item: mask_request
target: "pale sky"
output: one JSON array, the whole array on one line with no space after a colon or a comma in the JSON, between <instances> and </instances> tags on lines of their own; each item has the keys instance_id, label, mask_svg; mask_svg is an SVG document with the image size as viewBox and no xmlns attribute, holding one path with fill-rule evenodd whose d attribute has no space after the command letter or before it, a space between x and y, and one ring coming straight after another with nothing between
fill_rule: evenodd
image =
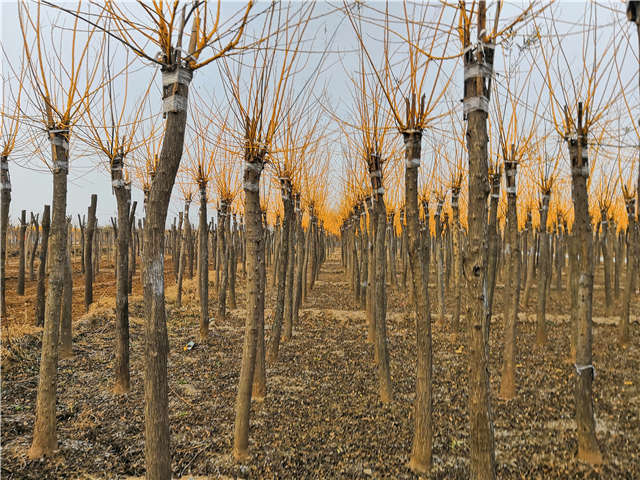
<instances>
[{"instance_id":1,"label":"pale sky","mask_svg":"<svg viewBox=\"0 0 640 480\"><path fill-rule=\"evenodd\" d=\"M343 13L334 13L313 21L308 30L308 43L312 48L306 68L310 72L320 59L320 49L329 48L314 94L326 86L329 94L325 108L341 119L353 121L351 85L347 71L354 73L358 68L358 43L350 24ZM541 72L535 69L529 70L531 52L523 48L532 29L530 25L519 31L512 41L497 48L495 69L497 73L495 95L502 99L506 90L504 79L505 64L517 65L520 76L514 83L523 86L527 77L530 81L529 92L519 92L530 107L540 97L541 101L535 126L539 133L551 133L546 154L566 156L564 144L554 132L552 124L541 119L552 119L547 90L543 84ZM92 193L98 193L97 213L100 226L109 225L109 217L116 216L115 198L111 192L110 177L103 158L72 141L67 210L76 223L78 213L85 214ZM21 210L40 212L45 204L51 202L52 176L34 150L33 142L23 139L36 137L36 126L31 126L27 135L22 135L10 159L12 190L10 217L14 222ZM584 23L585 4L581 2L561 2L556 7L557 27L562 36L562 48L570 65L581 65L582 40L579 24ZM16 2L1 1L2 72L4 96L11 74L7 61L18 65L22 42ZM632 130L623 138L603 141L608 152L599 162L595 176L615 174L619 171L615 160L620 142L623 173L635 177L638 167L629 160L635 155L629 145L638 143ZM190 102L196 97L214 98L217 105L223 109L226 102L219 69L212 64L195 72L191 87ZM341 194L344 175L344 160L341 147L342 134L334 118L327 117L332 155L329 177L332 203L337 203ZM433 150L439 146L454 152L451 135L453 121L445 119L434 130L425 132L422 175L426 178L433 168ZM600 26L598 30L602 53L606 56L611 50L603 51L616 28L625 28L632 36L631 46L637 46L635 35L623 15L617 24L612 21L611 8L624 13L624 4L618 3L604 3L595 10ZM621 37L622 46L617 54L624 63L621 83L629 88L630 108L638 115L638 51L624 52L630 48ZM156 67L137 59L133 64L127 102L135 109L135 101L154 76ZM462 68L459 60L453 60L446 67L456 71L446 97L451 103L461 99ZM629 115L618 101L617 114L608 115L611 130L624 129L629 122ZM375 55L380 55L379 29L365 26L367 47ZM58 27L71 24L70 16L43 6L48 23L55 21ZM154 113L162 111L158 77L150 94L150 104ZM182 207L181 191L175 187L168 217L168 224ZM122 46L112 43L113 57L122 62L126 56ZM138 201L137 217L142 216L142 191L133 187L133 199ZM242 4L224 1L223 17L237 10ZM342 4L319 2L315 14L326 12ZM511 18L521 8L519 3L505 7L504 19ZM563 159L559 165L558 175L567 177L568 162ZM441 164L437 167L441 177L449 175L449 167ZM522 122L532 125L532 115L522 114ZM191 221L197 221L197 205L191 207ZM391 9L401 13L401 4L394 2ZM55 29L51 38L60 38L60 29ZM372 2L373 8L384 8L384 4ZM461 131L461 111L456 122ZM41 132L43 149L46 134ZM403 62L402 55L398 54L397 61ZM496 133L492 130L494 146ZM372 9L368 14L376 16ZM190 148L186 141L185 150Z\"/></svg>"}]
</instances>

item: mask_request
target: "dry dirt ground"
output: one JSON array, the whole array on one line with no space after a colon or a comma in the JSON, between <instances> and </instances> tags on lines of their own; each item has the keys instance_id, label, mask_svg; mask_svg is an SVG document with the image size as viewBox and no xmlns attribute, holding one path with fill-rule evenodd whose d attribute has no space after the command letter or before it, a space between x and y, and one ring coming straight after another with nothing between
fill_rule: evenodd
<instances>
[{"instance_id":1,"label":"dry dirt ground","mask_svg":"<svg viewBox=\"0 0 640 480\"><path fill-rule=\"evenodd\" d=\"M230 458L236 390L240 364L244 320L243 309L232 310L226 319L213 318L209 340L186 352L183 346L198 335L197 284L187 281L183 309L174 306L175 289L168 288L169 372L172 466L175 477L230 478L416 478L406 466L411 447L415 377L415 333L404 289L390 288L388 326L394 401L386 406L378 402L372 348L366 341L365 315L356 307L336 250L323 267L318 282L305 303L293 339L282 345L280 362L267 369L268 395L263 403L253 403L250 438L251 461L235 465ZM597 469L574 461L577 449L572 384L576 369L566 360L569 349L568 299L566 293L551 289L548 312L549 342L543 350L534 348L535 328L529 314L534 313L535 291L518 329L518 397L510 402L495 400L499 385L503 323L499 314L492 325L490 366L498 478L561 479L571 478L640 479L640 324L632 324L633 344L623 350L616 343L615 317L604 318L602 288L596 289L594 340L594 363L597 373L594 385L597 434L606 462ZM89 315L74 320L74 357L59 361L57 421L59 450L53 457L33 462L27 458L34 420L40 342L38 330L13 338L10 348L4 343L2 366L2 477L7 479L120 478L144 476L142 335L144 310L139 295L131 298L131 344L132 392L122 397L111 393L114 333L114 298L99 293ZM434 419L435 430L433 467L430 479L466 479L469 475L469 435L466 378L468 360L463 338L434 321L433 338ZM270 278L266 320L269 328L274 298ZM238 279L238 307L244 306L243 279ZM497 286L495 314L502 312L501 285ZM640 316L640 302L634 298L632 317ZM96 283L113 286L113 273ZM16 294L10 279L7 292L9 299ZM211 312L217 311L212 287ZM79 297L82 283L76 275Z\"/></svg>"}]
</instances>

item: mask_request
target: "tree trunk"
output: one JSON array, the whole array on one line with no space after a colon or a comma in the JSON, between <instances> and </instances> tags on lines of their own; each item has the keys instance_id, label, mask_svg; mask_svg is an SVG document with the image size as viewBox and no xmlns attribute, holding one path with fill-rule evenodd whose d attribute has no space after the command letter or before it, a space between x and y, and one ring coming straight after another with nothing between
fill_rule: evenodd
<instances>
[{"instance_id":1,"label":"tree trunk","mask_svg":"<svg viewBox=\"0 0 640 480\"><path fill-rule=\"evenodd\" d=\"M612 243L610 239L607 216L605 208L601 212L601 219L602 237L600 243L603 257L604 277L605 302L606 316L611 316L613 303L612 298L611 285L612 261L611 257L612 251L611 252Z\"/></svg>"},{"instance_id":2,"label":"tree trunk","mask_svg":"<svg viewBox=\"0 0 640 480\"><path fill-rule=\"evenodd\" d=\"M247 152L244 173L244 183L247 247L247 312L242 361L236 401L233 454L234 458L239 461L245 461L248 457L248 443L252 389L256 362L258 327L264 315L264 297L263 293L264 265L264 238L260 206L259 187L261 173L264 165L262 156L253 156Z\"/></svg>"},{"instance_id":3,"label":"tree trunk","mask_svg":"<svg viewBox=\"0 0 640 480\"><path fill-rule=\"evenodd\" d=\"M53 200L52 207L51 240L52 253L48 281L48 294L46 298L44 327L42 337L42 346L36 404L36 416L32 443L29 452L29 457L33 459L52 454L57 447L56 430L56 402L59 326L64 280L64 266L66 261L67 225L66 213L68 162L68 131L49 132L54 162L53 175Z\"/></svg>"},{"instance_id":4,"label":"tree trunk","mask_svg":"<svg viewBox=\"0 0 640 480\"><path fill-rule=\"evenodd\" d=\"M235 284L236 285L237 270L238 258L240 253L239 236L236 219L236 214L233 215L234 225L230 233L230 239L229 246L230 250L229 259L229 306L232 310L237 308Z\"/></svg>"},{"instance_id":5,"label":"tree trunk","mask_svg":"<svg viewBox=\"0 0 640 480\"><path fill-rule=\"evenodd\" d=\"M45 315L45 284L46 274L47 256L50 227L50 206L45 204L42 220L42 245L40 251L37 286L36 305L35 313L36 321L36 326L40 327L44 325Z\"/></svg>"},{"instance_id":6,"label":"tree trunk","mask_svg":"<svg viewBox=\"0 0 640 480\"><path fill-rule=\"evenodd\" d=\"M115 380L113 391L118 394L124 394L130 390L129 345L129 306L128 302L129 282L129 240L131 236L130 228L131 216L135 214L135 204L131 207L131 186L123 180L123 157L117 156L112 160L111 173L113 191L116 197L118 217L117 222L117 265L116 292L115 345Z\"/></svg>"},{"instance_id":7,"label":"tree trunk","mask_svg":"<svg viewBox=\"0 0 640 480\"><path fill-rule=\"evenodd\" d=\"M503 354L503 358L499 396L504 400L509 400L514 398L516 394L516 381L515 370L517 350L516 343L522 260L518 238L517 200L516 179L517 165L515 161L512 146L512 157L510 161L505 161L505 174L507 189L507 216L505 228L505 244L504 249L507 265L504 292L504 312L505 324Z\"/></svg>"},{"instance_id":8,"label":"tree trunk","mask_svg":"<svg viewBox=\"0 0 640 480\"><path fill-rule=\"evenodd\" d=\"M417 195L418 181L418 167L420 163L422 131L417 130L403 132L405 148L405 201L407 217L408 257L410 264L416 320L416 342L417 346L416 369L416 396L414 406L414 434L412 450L409 467L417 473L427 473L431 467L433 439L432 412L432 357L431 320L427 281L424 277L424 270L418 224L419 212Z\"/></svg>"},{"instance_id":9,"label":"tree trunk","mask_svg":"<svg viewBox=\"0 0 640 480\"><path fill-rule=\"evenodd\" d=\"M639 239L638 227L635 221L635 198L630 197L625 199L627 213L628 223L626 240L627 254L627 265L622 302L622 312L618 328L618 340L621 346L625 346L629 344L630 340L629 326L630 306L633 293L634 283L634 279L637 275L637 261L635 261L633 255L629 255L633 250ZM622 258L616 258L616 262L622 262Z\"/></svg>"},{"instance_id":10,"label":"tree trunk","mask_svg":"<svg viewBox=\"0 0 640 480\"><path fill-rule=\"evenodd\" d=\"M87 224L85 240L85 282L84 299L85 311L88 312L90 304L93 302L93 270L92 257L93 239L96 226L96 217L97 195L92 193L90 206L88 207Z\"/></svg>"},{"instance_id":11,"label":"tree trunk","mask_svg":"<svg viewBox=\"0 0 640 480\"><path fill-rule=\"evenodd\" d=\"M229 229L229 224L230 214L228 210L229 205L226 200L222 200L219 213L220 213L221 221L219 235L219 250L220 254L219 259L219 266L222 270L222 275L218 292L218 317L221 321L226 315L226 303L228 286L229 272L229 252L230 248L229 243L230 237L228 233Z\"/></svg>"},{"instance_id":12,"label":"tree trunk","mask_svg":"<svg viewBox=\"0 0 640 480\"><path fill-rule=\"evenodd\" d=\"M263 401L266 394L265 338L264 331L264 309L266 278L266 263L263 261L259 263L261 280L258 299L257 329L256 352L256 362L253 380L252 395L253 399L257 401ZM246 248L246 260L247 264L246 268L247 282L249 282L249 259L251 244L248 227L249 217L245 213L246 219L246 228L245 232ZM259 252L263 259L265 258L265 252L266 238L268 238L266 211L262 211L262 225L263 241Z\"/></svg>"},{"instance_id":13,"label":"tree trunk","mask_svg":"<svg viewBox=\"0 0 640 480\"><path fill-rule=\"evenodd\" d=\"M187 259L188 237L188 231L190 228L189 214L190 200L185 200L184 214L182 215L184 227L181 234L179 262L179 268L177 284L176 301L177 308L182 306L182 288L185 272Z\"/></svg>"},{"instance_id":14,"label":"tree trunk","mask_svg":"<svg viewBox=\"0 0 640 480\"><path fill-rule=\"evenodd\" d=\"M289 245L289 232L293 207L291 203L291 181L288 179L281 179L282 199L284 207L284 213L281 231L281 244L279 258L277 285L277 294L275 310L270 340L267 353L267 362L271 364L275 363L278 358L284 309L285 295L285 285Z\"/></svg>"},{"instance_id":15,"label":"tree trunk","mask_svg":"<svg viewBox=\"0 0 640 480\"><path fill-rule=\"evenodd\" d=\"M302 300L302 288L303 270L305 255L305 238L304 231L302 227L302 213L300 209L300 198L298 194L296 201L297 201L296 214L296 226L297 250L294 287L294 299L292 325L292 329L299 323L299 311Z\"/></svg>"},{"instance_id":16,"label":"tree trunk","mask_svg":"<svg viewBox=\"0 0 640 480\"><path fill-rule=\"evenodd\" d=\"M490 321L488 309L484 307L487 301L487 237L487 198L490 189L488 180L487 125L488 114L479 101L484 98L488 103L490 96L486 79L478 74L469 76L465 81L464 96L467 124L466 136L469 166L468 221L468 245L466 258L463 264L467 285L467 315L469 354L469 379L470 461L471 479L495 479L495 467L494 440L489 383L488 346L485 341L486 322ZM470 50L464 56L464 69L481 66L492 69L493 61L493 48L487 48L476 51ZM484 29L485 7L484 2L480 2L478 33Z\"/></svg>"},{"instance_id":17,"label":"tree trunk","mask_svg":"<svg viewBox=\"0 0 640 480\"><path fill-rule=\"evenodd\" d=\"M29 277L31 281L35 280L34 265L37 249L39 241L39 232L38 217L33 215L31 212L31 223L34 227L34 233L35 237L32 243L32 246L30 254L29 263Z\"/></svg>"},{"instance_id":18,"label":"tree trunk","mask_svg":"<svg viewBox=\"0 0 640 480\"><path fill-rule=\"evenodd\" d=\"M26 217L26 210L22 210L21 214L19 236L19 269L18 274L17 295L24 295L25 283L25 235L27 226Z\"/></svg>"},{"instance_id":19,"label":"tree trunk","mask_svg":"<svg viewBox=\"0 0 640 480\"><path fill-rule=\"evenodd\" d=\"M578 459L591 464L601 464L602 456L595 435L595 424L592 399L592 384L595 370L592 364L592 309L593 287L593 237L588 208L588 192L587 188L588 168L588 147L586 133L582 126L583 111L581 102L578 109L578 117L577 136L568 139L569 152L572 166L572 194L574 206L574 227L577 243L577 250L580 257L577 263L578 290L577 295L577 316L575 398L578 445Z\"/></svg>"},{"instance_id":20,"label":"tree trunk","mask_svg":"<svg viewBox=\"0 0 640 480\"><path fill-rule=\"evenodd\" d=\"M7 246L7 237L9 217L9 211L11 199L11 187L8 164L8 157L3 154L0 158L0 316L5 322L7 318L6 299L6 268Z\"/></svg>"},{"instance_id":21,"label":"tree trunk","mask_svg":"<svg viewBox=\"0 0 640 480\"><path fill-rule=\"evenodd\" d=\"M451 324L457 332L460 328L460 324L462 283L462 259L461 257L462 253L460 241L461 241L461 229L459 213L459 187L452 188L451 202L453 217L452 222L453 277L454 293L453 291L454 303L454 310Z\"/></svg>"},{"instance_id":22,"label":"tree trunk","mask_svg":"<svg viewBox=\"0 0 640 480\"><path fill-rule=\"evenodd\" d=\"M199 233L199 269L198 267L199 283L200 315L200 341L205 342L208 336L209 317L208 304L208 237L207 210L206 182L200 183Z\"/></svg>"},{"instance_id":23,"label":"tree trunk","mask_svg":"<svg viewBox=\"0 0 640 480\"><path fill-rule=\"evenodd\" d=\"M171 111L166 112L166 123L162 146L155 175L150 188L143 232L144 239L143 258L143 283L146 314L145 323L145 351L144 355L145 375L145 444L146 476L147 480L165 480L171 477L170 433L169 428L167 359L168 353L168 341L165 306L164 243L165 238L164 231L169 202L182 155L187 114L186 109L175 112ZM163 95L176 94L186 100L188 92L188 81L185 83L173 83L163 88ZM177 71L181 76L185 74L190 78L190 71L181 68Z\"/></svg>"},{"instance_id":24,"label":"tree trunk","mask_svg":"<svg viewBox=\"0 0 640 480\"><path fill-rule=\"evenodd\" d=\"M68 231L67 254L65 261L64 276L63 295L60 325L60 340L59 353L61 358L67 358L72 356L72 310L73 288L71 252L71 245L69 232L72 232L71 217L67 217L67 224Z\"/></svg>"},{"instance_id":25,"label":"tree trunk","mask_svg":"<svg viewBox=\"0 0 640 480\"><path fill-rule=\"evenodd\" d=\"M386 322L387 299L386 294L386 255L385 248L386 226L386 209L384 199L384 191L382 184L381 157L375 153L371 153L368 160L373 196L376 226L375 239L375 291L374 295L375 303L375 325L376 335L375 342L379 397L382 403L390 403L393 399L393 393L390 375L390 371ZM356 217L359 222L359 213L356 211Z\"/></svg>"},{"instance_id":26,"label":"tree trunk","mask_svg":"<svg viewBox=\"0 0 640 480\"><path fill-rule=\"evenodd\" d=\"M497 214L500 192L500 172L493 172L490 176L491 192L489 208L488 231L488 252L487 279L488 287L487 302L488 310L487 315L489 319L492 317L494 293L495 289L498 258L498 247ZM485 341L489 346L490 321L487 321L485 325Z\"/></svg>"},{"instance_id":27,"label":"tree trunk","mask_svg":"<svg viewBox=\"0 0 640 480\"><path fill-rule=\"evenodd\" d=\"M539 265L537 283L537 299L536 322L536 345L541 346L547 342L546 319L546 305L550 271L549 264L549 238L547 230L547 224L550 196L550 191L545 189L542 193L542 203L540 209L540 225L539 232L540 248Z\"/></svg>"},{"instance_id":28,"label":"tree trunk","mask_svg":"<svg viewBox=\"0 0 640 480\"><path fill-rule=\"evenodd\" d=\"M444 258L443 239L441 217L443 203L443 199L439 198L437 204L435 216L435 239L437 276L436 283L438 303L439 322L441 326L445 326L445 318L444 273Z\"/></svg>"},{"instance_id":29,"label":"tree trunk","mask_svg":"<svg viewBox=\"0 0 640 480\"><path fill-rule=\"evenodd\" d=\"M295 193L292 201L294 209L289 227L289 249L287 263L287 275L285 285L285 298L284 321L284 326L283 341L287 341L292 338L293 320L294 296L295 276L295 272L296 256L300 255L297 251L297 221L299 206L299 194Z\"/></svg>"}]
</instances>

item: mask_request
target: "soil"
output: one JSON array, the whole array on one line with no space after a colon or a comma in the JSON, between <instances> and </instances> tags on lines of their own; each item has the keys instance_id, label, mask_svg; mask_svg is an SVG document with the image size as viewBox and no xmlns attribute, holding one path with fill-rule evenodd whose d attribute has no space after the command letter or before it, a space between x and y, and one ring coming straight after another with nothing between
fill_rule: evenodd
<instances>
[{"instance_id":1,"label":"soil","mask_svg":"<svg viewBox=\"0 0 640 480\"><path fill-rule=\"evenodd\" d=\"M244 329L244 309L231 310L227 318L212 318L210 336L205 344L198 343L198 305L196 280L186 280L182 309L174 306L175 288L168 288L169 371L172 465L175 478L417 478L407 467L412 440L415 375L415 332L406 289L395 285L388 287L388 328L394 401L386 406L378 401L372 346L366 342L367 328L364 314L356 304L336 250L321 269L319 279L303 305L293 339L282 345L279 362L267 370L268 393L263 403L253 402L250 435L251 460L239 465L231 460L234 408ZM34 286L28 281L25 299L15 296L15 265L12 257L7 292L10 310L9 321L16 324L14 335L4 342L2 366L2 477L9 479L108 478L140 477L144 475L143 356L143 309L138 275L130 305L132 391L126 395L112 394L115 286L112 268L102 267L96 281L96 304L84 315L81 275L74 275L74 357L58 361L58 449L53 457L35 461L26 458L33 429L40 349L39 330L18 333L18 326L32 310ZM597 469L578 462L572 384L576 370L569 360L568 292L556 290L553 282L548 303L548 344L543 348L535 348L535 288L518 327L517 397L508 403L497 400L502 347L502 283L497 287L490 343L492 401L498 478L515 479L635 479L640 478L640 324L640 304L635 297L632 308L631 345L623 349L617 345L615 317L606 317L601 282L595 290L594 363L596 371L594 399L598 438L606 462ZM437 323L433 312L434 459L430 479L465 479L469 477L469 436L466 377L468 362L463 335ZM269 278L266 319L268 336L274 297ZM239 308L244 305L244 280L240 267L237 290ZM210 312L217 312L215 286L211 284ZM173 284L172 269L167 262L167 284ZM191 339L197 343L192 351L183 348ZM452 298L448 294L447 309L452 311Z\"/></svg>"}]
</instances>

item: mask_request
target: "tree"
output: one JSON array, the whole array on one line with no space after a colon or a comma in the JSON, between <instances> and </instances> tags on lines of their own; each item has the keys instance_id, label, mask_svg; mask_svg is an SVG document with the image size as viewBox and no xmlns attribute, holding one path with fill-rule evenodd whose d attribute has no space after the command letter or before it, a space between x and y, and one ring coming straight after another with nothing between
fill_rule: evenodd
<instances>
[{"instance_id":1,"label":"tree","mask_svg":"<svg viewBox=\"0 0 640 480\"><path fill-rule=\"evenodd\" d=\"M59 325L67 248L67 221L66 217L67 179L69 164L69 142L71 138L71 130L81 115L85 106L85 99L96 89L98 66L89 64L89 45L96 46L98 55L102 45L92 43L95 28L81 29L76 19L70 27L67 50L63 52L55 50L54 43L45 42L41 35L43 23L41 2L31 6L19 3L19 18L27 67L29 74L28 79L34 95L30 97L39 120L47 132L51 147L51 160L48 164L53 174L53 193L50 246L52 255L49 269L48 290L45 307L45 315L33 441L29 453L31 459L52 454L57 445L56 434L56 416L55 412L59 329ZM64 66L64 76L56 70L45 72L54 61Z\"/></svg>"}]
</instances>

